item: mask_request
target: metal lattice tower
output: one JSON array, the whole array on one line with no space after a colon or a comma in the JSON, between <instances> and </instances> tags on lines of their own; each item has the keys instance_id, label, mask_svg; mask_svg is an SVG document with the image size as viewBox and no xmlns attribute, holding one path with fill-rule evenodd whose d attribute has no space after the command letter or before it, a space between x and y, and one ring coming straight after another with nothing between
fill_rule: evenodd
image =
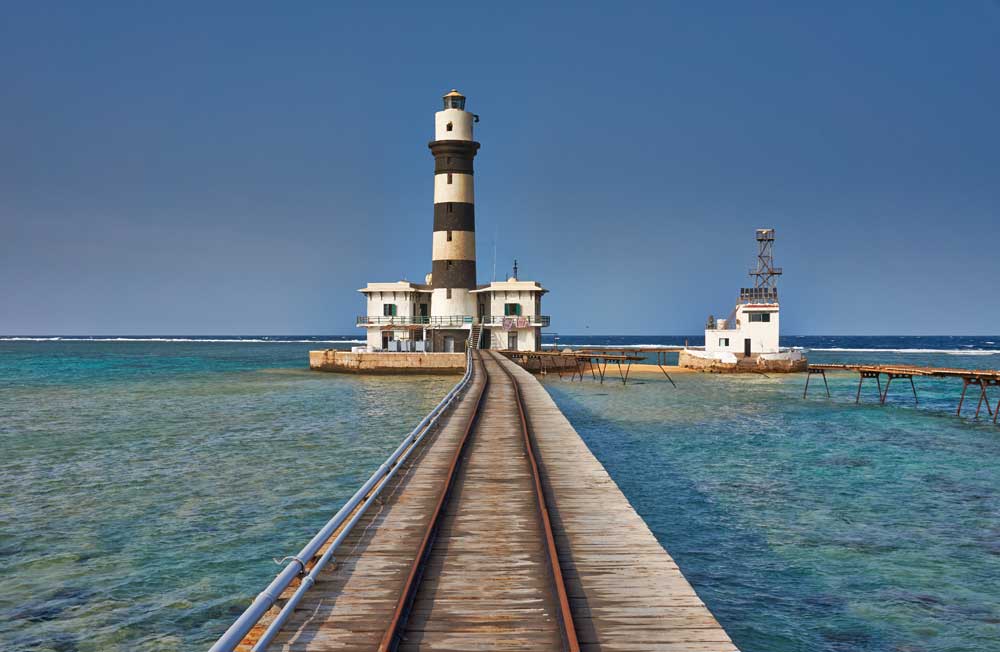
<instances>
[{"instance_id":1,"label":"metal lattice tower","mask_svg":"<svg viewBox=\"0 0 1000 652\"><path fill-rule=\"evenodd\" d=\"M773 248L775 237L775 229L756 229L756 238L758 245L757 264L756 268L749 271L750 276L754 278L754 287L767 290L776 295L776 277L782 275L782 269L773 266Z\"/></svg>"}]
</instances>

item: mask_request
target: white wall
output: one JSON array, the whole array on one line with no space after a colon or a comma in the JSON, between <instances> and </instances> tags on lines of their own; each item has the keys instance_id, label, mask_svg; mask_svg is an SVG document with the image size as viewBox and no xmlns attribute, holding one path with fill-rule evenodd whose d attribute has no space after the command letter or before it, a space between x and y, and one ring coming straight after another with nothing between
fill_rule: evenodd
<instances>
[{"instance_id":1,"label":"white wall","mask_svg":"<svg viewBox=\"0 0 1000 652\"><path fill-rule=\"evenodd\" d=\"M779 316L777 307L765 311L770 313L770 322L749 322L749 312L744 312L744 305L739 305L733 324L739 323L739 328L727 329L706 329L705 334L706 342L705 349L707 353L720 352L726 352L742 356L744 352L744 340L748 337L751 341L751 353L775 353L779 351ZM720 338L729 338L729 346L719 344ZM764 309L750 312L765 312Z\"/></svg>"},{"instance_id":2,"label":"white wall","mask_svg":"<svg viewBox=\"0 0 1000 652\"><path fill-rule=\"evenodd\" d=\"M435 113L435 140L462 140L469 141L473 140L473 114L469 112L456 109L447 109ZM447 127L448 122L452 123L452 130L448 132Z\"/></svg>"},{"instance_id":3,"label":"white wall","mask_svg":"<svg viewBox=\"0 0 1000 652\"><path fill-rule=\"evenodd\" d=\"M399 291L395 292L372 292L366 293L367 299L367 316L378 317L383 316L383 304L397 304L397 316L407 317L419 314L418 304L423 302L430 303L430 296L425 293Z\"/></svg>"},{"instance_id":4,"label":"white wall","mask_svg":"<svg viewBox=\"0 0 1000 652\"><path fill-rule=\"evenodd\" d=\"M522 316L532 317L541 313L536 313L536 309L541 310L540 299L535 298L538 293L531 291L487 291L490 296L489 305L489 316L503 316L505 304L510 303L520 303Z\"/></svg>"},{"instance_id":5,"label":"white wall","mask_svg":"<svg viewBox=\"0 0 1000 652\"><path fill-rule=\"evenodd\" d=\"M369 350L369 351L380 350L382 345L381 334L381 330L377 328L367 328L366 344Z\"/></svg>"},{"instance_id":6,"label":"white wall","mask_svg":"<svg viewBox=\"0 0 1000 652\"><path fill-rule=\"evenodd\" d=\"M432 316L477 316L475 295L466 289L452 288L452 299L447 299L447 288L436 288L433 290L430 311Z\"/></svg>"},{"instance_id":7,"label":"white wall","mask_svg":"<svg viewBox=\"0 0 1000 652\"><path fill-rule=\"evenodd\" d=\"M540 328L536 327L523 328L506 331L499 327L490 328L490 348L508 350L509 334L513 332L517 332L517 350L522 351L534 351L539 350L541 341L540 334Z\"/></svg>"}]
</instances>

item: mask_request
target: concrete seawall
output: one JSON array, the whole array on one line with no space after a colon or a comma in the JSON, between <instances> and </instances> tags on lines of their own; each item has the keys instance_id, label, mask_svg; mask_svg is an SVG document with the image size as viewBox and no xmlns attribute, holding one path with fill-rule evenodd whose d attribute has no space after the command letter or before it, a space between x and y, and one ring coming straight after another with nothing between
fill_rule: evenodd
<instances>
[{"instance_id":1,"label":"concrete seawall","mask_svg":"<svg viewBox=\"0 0 1000 652\"><path fill-rule=\"evenodd\" d=\"M463 374L466 366L466 355L462 353L401 353L397 352L379 353L356 353L331 349L327 350L310 351L310 368L314 370L345 373L382 373L403 374L407 373L424 374L430 373L439 374Z\"/></svg>"}]
</instances>

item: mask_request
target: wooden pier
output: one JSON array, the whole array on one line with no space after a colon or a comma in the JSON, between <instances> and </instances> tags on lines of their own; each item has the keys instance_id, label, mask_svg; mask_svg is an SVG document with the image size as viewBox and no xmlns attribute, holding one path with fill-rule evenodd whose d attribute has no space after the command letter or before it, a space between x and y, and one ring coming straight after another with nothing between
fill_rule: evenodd
<instances>
[{"instance_id":1,"label":"wooden pier","mask_svg":"<svg viewBox=\"0 0 1000 652\"><path fill-rule=\"evenodd\" d=\"M914 377L958 378L964 382L956 413L960 416L968 388L972 386L978 388L978 402L974 418L978 418L984 403L995 424L1000 413L1000 397L994 410L991 406L987 389L1000 386L1000 370L975 370L952 368L896 365L838 364L809 364L803 399L807 396L810 379L815 375L820 375L823 379L827 396L830 396L826 375L826 371L853 371L859 373L859 381L856 397L856 403L860 403L863 384L866 379L875 379L879 403L885 404L892 381L899 379L909 381L915 402L919 402ZM883 374L886 379L883 391L882 378Z\"/></svg>"},{"instance_id":2,"label":"wooden pier","mask_svg":"<svg viewBox=\"0 0 1000 652\"><path fill-rule=\"evenodd\" d=\"M271 608L249 621L243 615L212 650L526 650L616 650L678 652L734 652L736 647L535 377L500 354L477 350L470 354L471 373L465 385L434 427L394 474L387 474L377 500L359 499L356 515L347 515L308 559L294 559L302 568L277 596L265 590L253 604ZM311 573L324 558L331 562Z\"/></svg>"},{"instance_id":3,"label":"wooden pier","mask_svg":"<svg viewBox=\"0 0 1000 652\"><path fill-rule=\"evenodd\" d=\"M651 366L656 366L676 389L676 384L668 371L667 355L684 350L684 347L586 347L575 349L566 348L561 351L522 351L502 350L498 352L519 363L523 368L543 374L556 373L561 377L568 372L571 380L579 378L582 382L585 373L589 372L594 380L604 383L609 365L616 365L619 379L627 385L632 364L642 363L648 360L647 356L656 355L656 362Z\"/></svg>"}]
</instances>

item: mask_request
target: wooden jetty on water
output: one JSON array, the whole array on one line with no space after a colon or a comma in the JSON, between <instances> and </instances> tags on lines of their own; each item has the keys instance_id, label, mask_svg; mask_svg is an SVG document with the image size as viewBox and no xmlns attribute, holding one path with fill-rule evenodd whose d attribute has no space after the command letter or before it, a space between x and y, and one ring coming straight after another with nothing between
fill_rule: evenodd
<instances>
[{"instance_id":1,"label":"wooden jetty on water","mask_svg":"<svg viewBox=\"0 0 1000 652\"><path fill-rule=\"evenodd\" d=\"M497 352L472 350L465 376L346 504L284 568L212 648L212 652L236 650L432 650L439 651L502 650L616 650L678 652L735 652L737 648L539 382L529 373Z\"/></svg>"},{"instance_id":2,"label":"wooden jetty on water","mask_svg":"<svg viewBox=\"0 0 1000 652\"><path fill-rule=\"evenodd\" d=\"M623 384L627 384L632 364L646 362L650 354L656 354L655 364L676 389L676 384L667 370L668 365L667 354L680 352L685 347L586 347L575 349L565 349L561 351L518 351L502 350L498 352L517 362L524 368L537 371L543 375L552 372L558 373L561 378L564 373L570 372L570 380L583 379L585 372L590 372L592 378L603 384L610 364L614 364L617 368L619 377Z\"/></svg>"},{"instance_id":3,"label":"wooden jetty on water","mask_svg":"<svg viewBox=\"0 0 1000 652\"><path fill-rule=\"evenodd\" d=\"M803 398L807 396L810 378L814 375L820 375L823 379L828 398L830 396L829 387L826 380L826 371L856 371L859 375L859 381L856 397L856 403L860 403L862 386L866 379L876 379L880 405L885 403L893 379L909 380L915 403L919 401L913 377L959 378L964 382L956 413L960 416L968 388L972 386L979 388L979 398L974 418L978 418L984 403L995 424L1000 413L1000 397L995 409L991 407L987 388L1000 386L1000 370L975 370L951 368L901 365L841 364L810 364L807 370L807 375ZM886 376L886 383L883 391L881 379L882 374Z\"/></svg>"}]
</instances>

